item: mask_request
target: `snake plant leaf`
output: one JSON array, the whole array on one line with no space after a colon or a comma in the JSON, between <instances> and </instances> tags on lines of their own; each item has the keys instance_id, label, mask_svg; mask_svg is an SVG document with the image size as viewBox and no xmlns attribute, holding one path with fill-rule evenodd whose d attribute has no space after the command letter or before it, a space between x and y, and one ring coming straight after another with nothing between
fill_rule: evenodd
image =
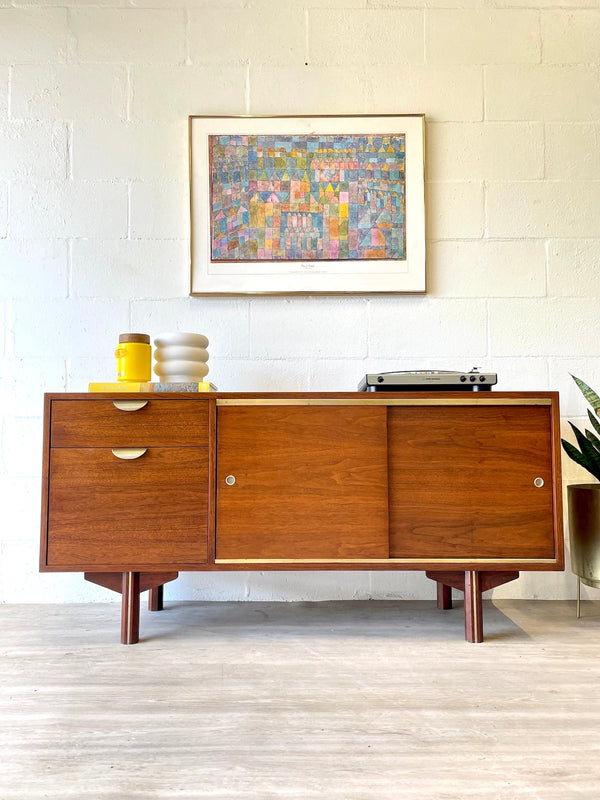
<instances>
[{"instance_id":1,"label":"snake plant leaf","mask_svg":"<svg viewBox=\"0 0 600 800\"><path fill-rule=\"evenodd\" d=\"M588 409L588 416L591 423L594 428L599 435L600 433L600 422L596 416Z\"/></svg>"},{"instance_id":2,"label":"snake plant leaf","mask_svg":"<svg viewBox=\"0 0 600 800\"><path fill-rule=\"evenodd\" d=\"M585 430L585 435L588 440L600 454L600 439L593 433L591 431Z\"/></svg>"},{"instance_id":3,"label":"snake plant leaf","mask_svg":"<svg viewBox=\"0 0 600 800\"><path fill-rule=\"evenodd\" d=\"M600 469L596 470L576 447L572 444L564 439L561 439L563 447L568 456L576 463L582 466L596 478L600 480Z\"/></svg>"},{"instance_id":4,"label":"snake plant leaf","mask_svg":"<svg viewBox=\"0 0 600 800\"><path fill-rule=\"evenodd\" d=\"M594 410L597 415L600 413L600 396L583 381L573 375L572 376L575 382L587 401Z\"/></svg>"},{"instance_id":5,"label":"snake plant leaf","mask_svg":"<svg viewBox=\"0 0 600 800\"><path fill-rule=\"evenodd\" d=\"M586 410L595 433L586 429L584 434L573 423L569 423L575 435L579 449L573 444L561 438L562 446L569 457L578 464L582 466L596 478L600 481L600 396L583 381L572 374L571 376L593 410Z\"/></svg>"},{"instance_id":6,"label":"snake plant leaf","mask_svg":"<svg viewBox=\"0 0 600 800\"><path fill-rule=\"evenodd\" d=\"M600 472L600 454L594 447L584 434L572 423L570 421L570 425L576 437L582 456L585 460L584 466L595 476ZM578 463L582 463L580 460Z\"/></svg>"},{"instance_id":7,"label":"snake plant leaf","mask_svg":"<svg viewBox=\"0 0 600 800\"><path fill-rule=\"evenodd\" d=\"M575 435L578 444L583 454L589 453L589 449L591 445L585 434L576 426L572 422L568 422Z\"/></svg>"}]
</instances>

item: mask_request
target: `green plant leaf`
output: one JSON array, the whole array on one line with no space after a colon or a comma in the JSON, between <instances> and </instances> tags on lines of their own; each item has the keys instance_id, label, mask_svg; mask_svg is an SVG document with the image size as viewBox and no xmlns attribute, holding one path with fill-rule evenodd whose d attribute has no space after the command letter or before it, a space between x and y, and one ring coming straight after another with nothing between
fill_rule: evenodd
<instances>
[{"instance_id":1,"label":"green plant leaf","mask_svg":"<svg viewBox=\"0 0 600 800\"><path fill-rule=\"evenodd\" d=\"M584 465L586 469L596 476L600 473L600 454L594 447L587 438L574 424L570 422L570 425L574 433L581 452L581 454L585 461ZM582 463L580 460L578 463Z\"/></svg>"},{"instance_id":2,"label":"green plant leaf","mask_svg":"<svg viewBox=\"0 0 600 800\"><path fill-rule=\"evenodd\" d=\"M573 423L569 421L569 424L575 435L578 444L580 448L584 456L591 446L587 438L583 432Z\"/></svg>"},{"instance_id":3,"label":"green plant leaf","mask_svg":"<svg viewBox=\"0 0 600 800\"><path fill-rule=\"evenodd\" d=\"M600 453L600 439L593 433L591 431L585 430L586 437L596 450Z\"/></svg>"},{"instance_id":4,"label":"green plant leaf","mask_svg":"<svg viewBox=\"0 0 600 800\"><path fill-rule=\"evenodd\" d=\"M600 469L596 469L593 464L590 464L589 460L571 443L561 438L561 442L566 453L573 461L586 469L594 477L600 480Z\"/></svg>"},{"instance_id":5,"label":"green plant leaf","mask_svg":"<svg viewBox=\"0 0 600 800\"><path fill-rule=\"evenodd\" d=\"M592 425L598 434L600 434L600 422L596 416L588 409L588 416Z\"/></svg>"},{"instance_id":6,"label":"green plant leaf","mask_svg":"<svg viewBox=\"0 0 600 800\"><path fill-rule=\"evenodd\" d=\"M575 382L587 401L594 410L597 415L600 410L600 396L593 390L582 380L572 375Z\"/></svg>"}]
</instances>

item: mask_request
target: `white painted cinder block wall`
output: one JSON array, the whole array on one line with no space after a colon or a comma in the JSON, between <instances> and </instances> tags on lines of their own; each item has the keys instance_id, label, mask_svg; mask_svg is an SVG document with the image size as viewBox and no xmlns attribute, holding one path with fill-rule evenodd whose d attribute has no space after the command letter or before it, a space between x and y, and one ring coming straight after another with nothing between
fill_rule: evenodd
<instances>
[{"instance_id":1,"label":"white painted cinder block wall","mask_svg":"<svg viewBox=\"0 0 600 800\"><path fill-rule=\"evenodd\" d=\"M85 390L89 379L114 379L114 349L119 332L179 329L203 332L210 337L210 377L222 390L353 390L365 371L418 368L483 368L499 372L499 389L517 390L559 389L564 417L581 418L585 409L569 379L570 371L600 387L600 0L187 0L22 0L0 0L0 347L1 454L0 599L5 602L101 600L115 597L77 575L37 574L43 391ZM428 290L426 296L188 298L188 114L418 113L427 114L427 194ZM168 588L168 597L186 599L433 598L433 585L419 573L230 574L184 574ZM566 598L574 595L574 578L568 573L531 573L494 592L495 597ZM565 483L583 477L565 463Z\"/></svg>"}]
</instances>

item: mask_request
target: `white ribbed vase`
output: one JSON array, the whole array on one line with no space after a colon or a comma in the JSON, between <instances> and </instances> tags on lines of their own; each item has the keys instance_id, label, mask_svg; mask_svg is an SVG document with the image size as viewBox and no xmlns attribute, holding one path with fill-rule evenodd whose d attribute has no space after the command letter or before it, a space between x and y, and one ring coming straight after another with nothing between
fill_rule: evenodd
<instances>
[{"instance_id":1,"label":"white ribbed vase","mask_svg":"<svg viewBox=\"0 0 600 800\"><path fill-rule=\"evenodd\" d=\"M155 362L154 371L159 378L160 382L172 382L181 383L203 381L209 370L207 363L209 355L207 350L208 340L206 336L200 334L180 332L169 332L158 335L154 340L155 349L154 354Z\"/></svg>"}]
</instances>

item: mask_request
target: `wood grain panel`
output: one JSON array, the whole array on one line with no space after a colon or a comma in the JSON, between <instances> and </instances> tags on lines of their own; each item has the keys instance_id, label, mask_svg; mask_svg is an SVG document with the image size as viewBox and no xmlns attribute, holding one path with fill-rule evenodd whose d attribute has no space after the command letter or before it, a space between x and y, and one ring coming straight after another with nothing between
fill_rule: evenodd
<instances>
[{"instance_id":1,"label":"wood grain panel","mask_svg":"<svg viewBox=\"0 0 600 800\"><path fill-rule=\"evenodd\" d=\"M48 566L84 565L91 572L96 565L113 565L116 570L133 564L170 565L180 563L201 564L207 560L208 454L203 448L150 448L141 458L131 461L117 459L108 448L72 449L54 448L50 455L50 484L48 514Z\"/></svg>"},{"instance_id":2,"label":"wood grain panel","mask_svg":"<svg viewBox=\"0 0 600 800\"><path fill-rule=\"evenodd\" d=\"M150 399L145 407L136 411L123 411L116 408L111 400L53 400L51 407L51 447L65 447L172 446L207 446L208 428L208 401L196 397L192 400Z\"/></svg>"},{"instance_id":3,"label":"wood grain panel","mask_svg":"<svg viewBox=\"0 0 600 800\"><path fill-rule=\"evenodd\" d=\"M391 557L442 558L554 558L554 550L551 433L551 408L543 406L492 406L488 407L391 408L388 419L390 478L390 553ZM543 478L544 487L536 488L534 478Z\"/></svg>"},{"instance_id":4,"label":"wood grain panel","mask_svg":"<svg viewBox=\"0 0 600 800\"><path fill-rule=\"evenodd\" d=\"M386 409L382 407L262 407L218 408L217 509L216 557L233 559L256 558L386 558L388 554ZM225 481L227 475L235 476L235 484L229 487Z\"/></svg>"}]
</instances>

